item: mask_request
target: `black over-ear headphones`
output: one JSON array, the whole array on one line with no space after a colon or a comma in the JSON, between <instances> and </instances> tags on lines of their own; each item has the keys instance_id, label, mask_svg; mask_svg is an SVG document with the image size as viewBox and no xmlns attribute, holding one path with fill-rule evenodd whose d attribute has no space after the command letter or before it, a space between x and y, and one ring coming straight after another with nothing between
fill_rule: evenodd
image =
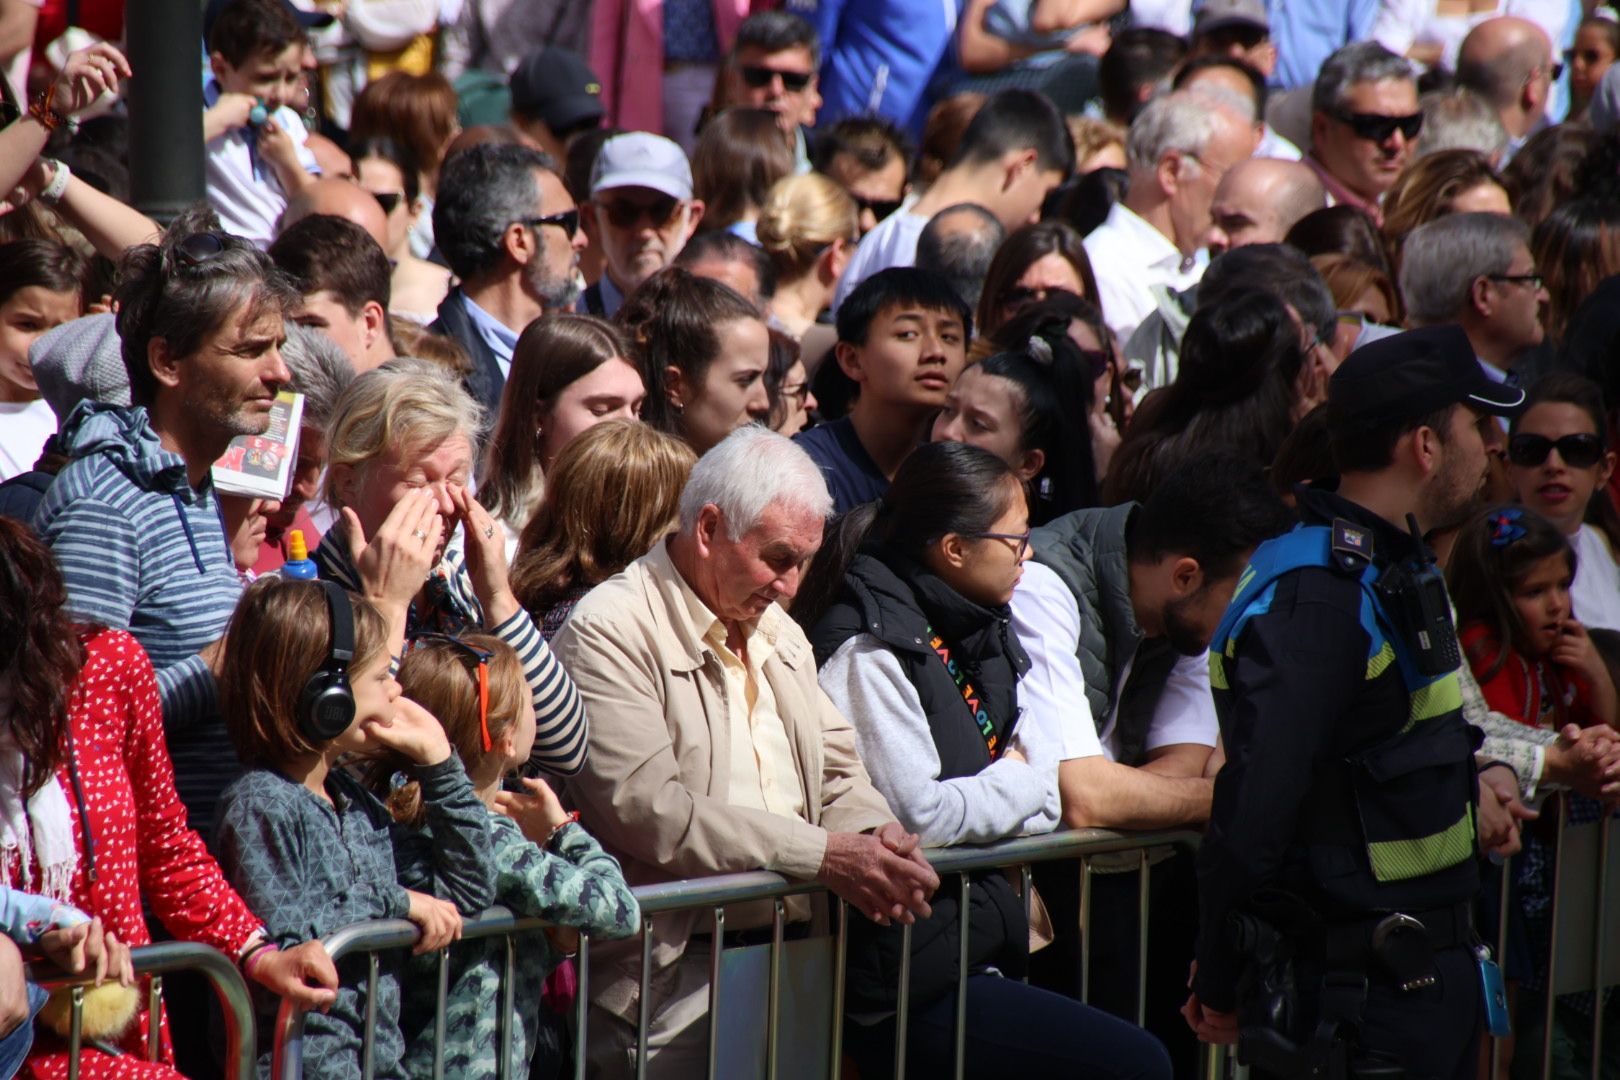
<instances>
[{"instance_id":1,"label":"black over-ear headphones","mask_svg":"<svg viewBox=\"0 0 1620 1080\"><path fill-rule=\"evenodd\" d=\"M297 701L297 721L301 734L313 744L325 743L343 733L354 720L356 706L348 674L348 666L354 654L354 618L351 598L341 586L328 580L317 580L325 596L331 631L330 647L321 667L305 682Z\"/></svg>"}]
</instances>

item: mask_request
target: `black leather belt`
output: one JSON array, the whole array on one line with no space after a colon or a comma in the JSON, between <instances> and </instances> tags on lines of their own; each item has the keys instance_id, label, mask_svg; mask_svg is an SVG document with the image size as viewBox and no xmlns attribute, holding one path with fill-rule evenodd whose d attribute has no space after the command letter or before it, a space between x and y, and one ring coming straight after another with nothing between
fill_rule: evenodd
<instances>
[{"instance_id":1,"label":"black leather belt","mask_svg":"<svg viewBox=\"0 0 1620 1080\"><path fill-rule=\"evenodd\" d=\"M773 939L773 926L763 926L754 928L725 931L722 940L722 948L727 949L770 944ZM794 922L784 925L784 942L806 939L810 936L810 924L806 922ZM713 932L692 933L690 940L713 945Z\"/></svg>"},{"instance_id":2,"label":"black leather belt","mask_svg":"<svg viewBox=\"0 0 1620 1080\"><path fill-rule=\"evenodd\" d=\"M1447 907L1381 914L1326 927L1320 943L1320 953L1308 948L1305 954L1320 961L1328 972L1377 972L1389 977L1405 991L1435 984L1432 955L1446 949L1473 946L1476 940L1470 902L1461 902Z\"/></svg>"}]
</instances>

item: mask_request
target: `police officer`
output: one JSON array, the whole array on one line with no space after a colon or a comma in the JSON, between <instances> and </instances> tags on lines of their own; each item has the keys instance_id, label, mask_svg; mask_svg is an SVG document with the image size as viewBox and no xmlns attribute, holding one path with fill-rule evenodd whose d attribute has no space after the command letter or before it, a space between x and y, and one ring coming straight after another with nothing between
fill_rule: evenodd
<instances>
[{"instance_id":1,"label":"police officer","mask_svg":"<svg viewBox=\"0 0 1620 1080\"><path fill-rule=\"evenodd\" d=\"M1462 329L1446 326L1402 333L1358 349L1330 379L1327 436L1340 477L1337 490L1301 489L1300 528L1257 549L1211 648L1211 680L1228 760L1216 781L1211 822L1199 853L1200 937L1185 1017L1206 1041L1239 1042L1239 1057L1264 1074L1423 1078L1472 1076L1485 969L1469 911L1478 888L1473 731L1462 721L1456 639L1442 582L1420 534L1461 524L1471 510L1487 473L1486 426L1523 409L1523 392L1486 378Z\"/></svg>"}]
</instances>

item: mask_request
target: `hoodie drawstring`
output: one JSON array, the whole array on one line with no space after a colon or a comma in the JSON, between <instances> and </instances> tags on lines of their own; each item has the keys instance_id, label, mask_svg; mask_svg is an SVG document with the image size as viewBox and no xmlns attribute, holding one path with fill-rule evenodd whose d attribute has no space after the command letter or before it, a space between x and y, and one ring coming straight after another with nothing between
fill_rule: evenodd
<instances>
[{"instance_id":1,"label":"hoodie drawstring","mask_svg":"<svg viewBox=\"0 0 1620 1080\"><path fill-rule=\"evenodd\" d=\"M186 514L184 505L179 495L171 493L171 497L173 501L196 566L200 575L206 575L207 572L203 564L193 531Z\"/></svg>"}]
</instances>

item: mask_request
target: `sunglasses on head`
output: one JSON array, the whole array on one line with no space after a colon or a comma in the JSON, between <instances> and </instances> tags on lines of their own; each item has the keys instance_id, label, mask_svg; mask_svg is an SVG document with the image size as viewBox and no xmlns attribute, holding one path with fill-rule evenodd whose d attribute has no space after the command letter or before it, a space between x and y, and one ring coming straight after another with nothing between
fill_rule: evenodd
<instances>
[{"instance_id":1,"label":"sunglasses on head","mask_svg":"<svg viewBox=\"0 0 1620 1080\"><path fill-rule=\"evenodd\" d=\"M579 213L577 208L550 215L523 219L523 224L531 227L556 226L564 230L567 237L571 241L575 238L579 224Z\"/></svg>"},{"instance_id":2,"label":"sunglasses on head","mask_svg":"<svg viewBox=\"0 0 1620 1080\"><path fill-rule=\"evenodd\" d=\"M173 249L173 256L179 267L185 269L194 269L223 253L226 249L226 243L223 235L213 232L204 232L190 235L182 239Z\"/></svg>"},{"instance_id":3,"label":"sunglasses on head","mask_svg":"<svg viewBox=\"0 0 1620 1080\"><path fill-rule=\"evenodd\" d=\"M373 196L385 214L390 215L400 203L403 197L403 192L373 192Z\"/></svg>"},{"instance_id":4,"label":"sunglasses on head","mask_svg":"<svg viewBox=\"0 0 1620 1080\"><path fill-rule=\"evenodd\" d=\"M598 208L613 227L624 229L639 227L644 221L656 229L662 229L673 224L682 208L682 202L672 197L664 196L649 202L637 202L629 200L597 200Z\"/></svg>"},{"instance_id":5,"label":"sunglasses on head","mask_svg":"<svg viewBox=\"0 0 1620 1080\"><path fill-rule=\"evenodd\" d=\"M812 77L812 73L785 71L759 66L746 65L739 68L744 81L750 88L759 89L768 87L774 78L780 78L785 90L789 92L799 92L804 90Z\"/></svg>"},{"instance_id":6,"label":"sunglasses on head","mask_svg":"<svg viewBox=\"0 0 1620 1080\"><path fill-rule=\"evenodd\" d=\"M411 649L419 648L425 642L446 643L474 662L476 666L474 673L478 689L481 744L485 753L490 753L493 745L488 722L489 681L488 670L494 654L451 635L438 633L423 633L411 642Z\"/></svg>"},{"instance_id":7,"label":"sunglasses on head","mask_svg":"<svg viewBox=\"0 0 1620 1080\"><path fill-rule=\"evenodd\" d=\"M1398 129L1407 140L1415 139L1422 129L1424 116L1421 112L1402 116L1391 116L1380 114L1334 112L1334 118L1351 128L1359 138L1378 143L1386 142Z\"/></svg>"},{"instance_id":8,"label":"sunglasses on head","mask_svg":"<svg viewBox=\"0 0 1620 1080\"><path fill-rule=\"evenodd\" d=\"M1522 467L1535 467L1545 462L1555 447L1563 462L1571 468L1587 468L1597 465L1606 453L1603 438L1593 434L1582 433L1566 435L1554 440L1540 435L1520 433L1511 437L1508 444L1508 458L1512 464Z\"/></svg>"}]
</instances>

